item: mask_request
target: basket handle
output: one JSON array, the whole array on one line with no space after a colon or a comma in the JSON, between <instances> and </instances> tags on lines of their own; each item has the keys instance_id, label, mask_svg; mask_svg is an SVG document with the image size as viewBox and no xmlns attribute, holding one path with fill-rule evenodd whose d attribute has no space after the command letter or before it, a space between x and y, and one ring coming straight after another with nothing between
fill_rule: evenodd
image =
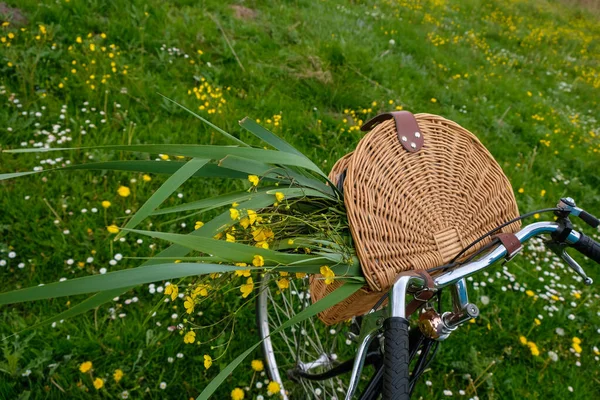
<instances>
[{"instance_id":1,"label":"basket handle","mask_svg":"<svg viewBox=\"0 0 600 400\"><path fill-rule=\"evenodd\" d=\"M379 124L390 119L394 119L395 121L398 138L403 147L410 152L418 152L422 147L424 142L423 135L413 114L407 111L394 111L392 112L380 114L366 122L360 129L365 132L369 131Z\"/></svg>"}]
</instances>

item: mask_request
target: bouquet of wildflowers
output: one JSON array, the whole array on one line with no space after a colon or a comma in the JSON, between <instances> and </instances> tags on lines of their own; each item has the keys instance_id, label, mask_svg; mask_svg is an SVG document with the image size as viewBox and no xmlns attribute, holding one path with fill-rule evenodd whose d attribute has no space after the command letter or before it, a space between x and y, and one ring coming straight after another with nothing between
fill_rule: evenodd
<instances>
[{"instance_id":1,"label":"bouquet of wildflowers","mask_svg":"<svg viewBox=\"0 0 600 400\"><path fill-rule=\"evenodd\" d=\"M239 125L266 143L264 148L252 147L199 116L194 115L237 144L233 146L221 146L161 144L104 146L98 149L177 156L179 161L167 162L138 160L100 162L64 167L68 169L123 170L170 174L168 178L123 226L112 225L106 228L118 238L134 233L169 242L170 246L136 268L85 277L17 290L0 294L0 305L90 293L94 295L47 321L47 323L79 314L96 307L138 285L159 281L193 277L193 281L186 284L171 283L164 291L171 301L182 301L187 314L179 330L185 343L194 343L202 326L194 320L193 312L208 304L222 293L236 291L247 305L257 294L256 280L267 277L275 281L278 291L289 290L290 279L316 274L328 284L340 279L347 283L284 323L277 329L285 329L340 302L361 288L364 282L352 242L343 201L340 194L324 173L309 159L289 144L250 119L241 120ZM246 182L247 189L168 208L160 208L161 204L189 179L199 176L240 179ZM192 233L184 234L136 229L141 222L152 216L191 212L198 220ZM256 343L240 355L205 388L199 398L208 398L233 369L261 343ZM3 150L9 153L41 152L73 150L62 148L39 148L33 149ZM38 170L0 175L0 180L38 173ZM202 221L202 214L216 210L218 215L207 221ZM220 322L225 330L235 320L233 315ZM205 366L210 366L212 358L208 354L204 358Z\"/></svg>"}]
</instances>

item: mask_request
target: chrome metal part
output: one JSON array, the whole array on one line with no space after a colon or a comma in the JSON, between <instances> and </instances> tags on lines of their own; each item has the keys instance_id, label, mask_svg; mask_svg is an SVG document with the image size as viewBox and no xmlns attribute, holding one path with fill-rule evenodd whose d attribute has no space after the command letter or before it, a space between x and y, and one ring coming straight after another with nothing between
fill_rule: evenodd
<instances>
[{"instance_id":1,"label":"chrome metal part","mask_svg":"<svg viewBox=\"0 0 600 400\"><path fill-rule=\"evenodd\" d=\"M464 309L467 304L469 303L468 296L467 288L465 279L463 278L455 283L451 288L450 292L452 297L453 304L453 308L454 312L459 312Z\"/></svg>"},{"instance_id":2,"label":"chrome metal part","mask_svg":"<svg viewBox=\"0 0 600 400\"><path fill-rule=\"evenodd\" d=\"M451 270L445 273L440 275L434 279L436 289L445 287L482 270L504 257L507 252L504 246L500 245L487 254L474 261ZM534 236L553 233L558 229L559 225L554 222L538 222L527 226L515 234L522 243ZM566 239L567 243L573 244L579 240L580 236L578 232L572 231Z\"/></svg>"},{"instance_id":3,"label":"chrome metal part","mask_svg":"<svg viewBox=\"0 0 600 400\"><path fill-rule=\"evenodd\" d=\"M446 328L451 331L455 329L460 325L465 322L471 319L479 317L479 310L477 306L472 303L467 303L463 309L458 312L450 312L442 314L442 319Z\"/></svg>"},{"instance_id":4,"label":"chrome metal part","mask_svg":"<svg viewBox=\"0 0 600 400\"><path fill-rule=\"evenodd\" d=\"M586 272L583 269L566 251L567 245L551 242L551 241L546 243L546 244L554 253L565 261L569 266L572 269L580 276L583 278L585 284L589 285L593 284L593 279L587 276Z\"/></svg>"},{"instance_id":5,"label":"chrome metal part","mask_svg":"<svg viewBox=\"0 0 600 400\"><path fill-rule=\"evenodd\" d=\"M367 352L369 347L371 343L378 335L380 331L380 326L376 326L365 334L361 334L362 339L357 350L356 356L354 362L350 380L348 388L345 399L347 400L351 400L358 386L359 379L363 368Z\"/></svg>"},{"instance_id":6,"label":"chrome metal part","mask_svg":"<svg viewBox=\"0 0 600 400\"><path fill-rule=\"evenodd\" d=\"M390 317L399 317L406 318L406 294L410 285L412 290L414 286L422 289L426 287L426 283L424 279L416 276L401 276L394 284L390 292L389 305L390 303Z\"/></svg>"}]
</instances>

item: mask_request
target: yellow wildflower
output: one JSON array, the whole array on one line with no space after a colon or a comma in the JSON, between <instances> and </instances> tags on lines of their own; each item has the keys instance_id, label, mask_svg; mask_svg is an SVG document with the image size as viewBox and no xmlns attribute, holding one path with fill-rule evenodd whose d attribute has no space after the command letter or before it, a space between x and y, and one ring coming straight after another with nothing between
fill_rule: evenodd
<instances>
[{"instance_id":1,"label":"yellow wildflower","mask_svg":"<svg viewBox=\"0 0 600 400\"><path fill-rule=\"evenodd\" d=\"M111 202L106 200L104 202L103 200L101 204L102 206L102 207L106 209L110 207L111 206Z\"/></svg>"},{"instance_id":2,"label":"yellow wildflower","mask_svg":"<svg viewBox=\"0 0 600 400\"><path fill-rule=\"evenodd\" d=\"M236 220L239 219L240 215L239 211L237 209L233 208L232 208L228 211L230 211L230 216L232 220Z\"/></svg>"},{"instance_id":3,"label":"yellow wildflower","mask_svg":"<svg viewBox=\"0 0 600 400\"><path fill-rule=\"evenodd\" d=\"M94 387L98 390L102 388L104 385L104 381L100 378L96 378L93 382Z\"/></svg>"},{"instance_id":4,"label":"yellow wildflower","mask_svg":"<svg viewBox=\"0 0 600 400\"><path fill-rule=\"evenodd\" d=\"M535 317L534 322L537 326L541 325L541 321L537 318L536 319Z\"/></svg>"},{"instance_id":5,"label":"yellow wildflower","mask_svg":"<svg viewBox=\"0 0 600 400\"><path fill-rule=\"evenodd\" d=\"M235 202L233 203L232 204L233 209L234 208L239 206L239 203Z\"/></svg>"},{"instance_id":6,"label":"yellow wildflower","mask_svg":"<svg viewBox=\"0 0 600 400\"><path fill-rule=\"evenodd\" d=\"M284 200L285 199L285 195L281 192L276 192L275 195L277 202L280 202Z\"/></svg>"},{"instance_id":7,"label":"yellow wildflower","mask_svg":"<svg viewBox=\"0 0 600 400\"><path fill-rule=\"evenodd\" d=\"M288 245L292 245L294 244L294 240L290 239L288 239L287 243Z\"/></svg>"},{"instance_id":8,"label":"yellow wildflower","mask_svg":"<svg viewBox=\"0 0 600 400\"><path fill-rule=\"evenodd\" d=\"M189 296L186 296L184 303L184 307L185 307L187 313L190 314L194 311L195 303L193 298Z\"/></svg>"},{"instance_id":9,"label":"yellow wildflower","mask_svg":"<svg viewBox=\"0 0 600 400\"><path fill-rule=\"evenodd\" d=\"M250 175L249 174L248 179L252 184L253 186L257 186L259 183L259 177L256 175Z\"/></svg>"},{"instance_id":10,"label":"yellow wildflower","mask_svg":"<svg viewBox=\"0 0 600 400\"><path fill-rule=\"evenodd\" d=\"M263 257L259 255L255 255L253 259L252 264L257 267L265 266L264 265L264 259Z\"/></svg>"},{"instance_id":11,"label":"yellow wildflower","mask_svg":"<svg viewBox=\"0 0 600 400\"><path fill-rule=\"evenodd\" d=\"M254 284L252 279L251 277L247 279L246 284L241 285L240 290L242 293L242 297L245 298L249 296L253 290L254 288Z\"/></svg>"},{"instance_id":12,"label":"yellow wildflower","mask_svg":"<svg viewBox=\"0 0 600 400\"><path fill-rule=\"evenodd\" d=\"M536 294L531 290L527 290L525 293L529 296L532 297Z\"/></svg>"},{"instance_id":13,"label":"yellow wildflower","mask_svg":"<svg viewBox=\"0 0 600 400\"><path fill-rule=\"evenodd\" d=\"M77 43L82 43L82 38L81 37L77 37L76 40Z\"/></svg>"},{"instance_id":14,"label":"yellow wildflower","mask_svg":"<svg viewBox=\"0 0 600 400\"><path fill-rule=\"evenodd\" d=\"M159 154L159 156L161 159L167 161L165 160L169 160L169 155L163 154Z\"/></svg>"},{"instance_id":15,"label":"yellow wildflower","mask_svg":"<svg viewBox=\"0 0 600 400\"><path fill-rule=\"evenodd\" d=\"M431 102L434 103L438 102L437 101L437 99L435 98L431 98Z\"/></svg>"},{"instance_id":16,"label":"yellow wildflower","mask_svg":"<svg viewBox=\"0 0 600 400\"><path fill-rule=\"evenodd\" d=\"M170 295L173 302L177 297L179 292L178 287L177 285L171 284L167 286L164 291L165 295L169 296Z\"/></svg>"},{"instance_id":17,"label":"yellow wildflower","mask_svg":"<svg viewBox=\"0 0 600 400\"><path fill-rule=\"evenodd\" d=\"M212 365L213 361L210 355L205 355L203 356L204 360L204 365L205 369L209 369Z\"/></svg>"},{"instance_id":18,"label":"yellow wildflower","mask_svg":"<svg viewBox=\"0 0 600 400\"><path fill-rule=\"evenodd\" d=\"M191 298L195 298L199 296L204 297L208 296L208 290L211 286L207 284L199 284L199 285L195 287L192 293Z\"/></svg>"},{"instance_id":19,"label":"yellow wildflower","mask_svg":"<svg viewBox=\"0 0 600 400\"><path fill-rule=\"evenodd\" d=\"M257 220L257 215L255 211L251 210L247 210L247 215L249 219L250 225L253 225Z\"/></svg>"},{"instance_id":20,"label":"yellow wildflower","mask_svg":"<svg viewBox=\"0 0 600 400\"><path fill-rule=\"evenodd\" d=\"M269 249L269 245L268 242L264 241L260 242L257 242L255 246L256 247L262 248L265 249Z\"/></svg>"},{"instance_id":21,"label":"yellow wildflower","mask_svg":"<svg viewBox=\"0 0 600 400\"><path fill-rule=\"evenodd\" d=\"M535 213L534 216L535 219L539 219L540 218L540 214L539 213Z\"/></svg>"},{"instance_id":22,"label":"yellow wildflower","mask_svg":"<svg viewBox=\"0 0 600 400\"><path fill-rule=\"evenodd\" d=\"M572 341L573 341L574 344L581 344L581 339L580 339L577 337L573 337Z\"/></svg>"},{"instance_id":23,"label":"yellow wildflower","mask_svg":"<svg viewBox=\"0 0 600 400\"><path fill-rule=\"evenodd\" d=\"M523 189L522 187L518 189L518 193L522 194L523 192L524 194L525 189L524 191L524 187Z\"/></svg>"},{"instance_id":24,"label":"yellow wildflower","mask_svg":"<svg viewBox=\"0 0 600 400\"><path fill-rule=\"evenodd\" d=\"M272 230L268 228L262 226L257 228L252 232L252 235L255 241L258 242L266 241L270 239L274 238L274 234Z\"/></svg>"},{"instance_id":25,"label":"yellow wildflower","mask_svg":"<svg viewBox=\"0 0 600 400\"><path fill-rule=\"evenodd\" d=\"M142 177L142 178L144 182L148 182L152 180L151 176L146 174L145 173Z\"/></svg>"},{"instance_id":26,"label":"yellow wildflower","mask_svg":"<svg viewBox=\"0 0 600 400\"><path fill-rule=\"evenodd\" d=\"M41 33L45 35L47 32L46 27L43 25L39 25L39 29Z\"/></svg>"},{"instance_id":27,"label":"yellow wildflower","mask_svg":"<svg viewBox=\"0 0 600 400\"><path fill-rule=\"evenodd\" d=\"M226 241L228 242L235 243L235 237L232 235L228 233L226 235Z\"/></svg>"},{"instance_id":28,"label":"yellow wildflower","mask_svg":"<svg viewBox=\"0 0 600 400\"><path fill-rule=\"evenodd\" d=\"M525 345L528 343L526 338L524 336L520 336L519 339L522 344Z\"/></svg>"},{"instance_id":29,"label":"yellow wildflower","mask_svg":"<svg viewBox=\"0 0 600 400\"><path fill-rule=\"evenodd\" d=\"M235 275L239 277L250 277L251 274L250 269L247 269L243 270L238 270L234 271Z\"/></svg>"},{"instance_id":30,"label":"yellow wildflower","mask_svg":"<svg viewBox=\"0 0 600 400\"><path fill-rule=\"evenodd\" d=\"M120 196L123 197L128 197L131 193L130 188L129 188L125 186L120 186L117 191Z\"/></svg>"},{"instance_id":31,"label":"yellow wildflower","mask_svg":"<svg viewBox=\"0 0 600 400\"><path fill-rule=\"evenodd\" d=\"M203 225L204 227L204 223L201 221L197 221L196 220L194 229L196 230L202 227Z\"/></svg>"},{"instance_id":32,"label":"yellow wildflower","mask_svg":"<svg viewBox=\"0 0 600 400\"><path fill-rule=\"evenodd\" d=\"M235 388L231 393L231 399L234 400L243 400L245 396L245 394L243 390L239 388Z\"/></svg>"},{"instance_id":33,"label":"yellow wildflower","mask_svg":"<svg viewBox=\"0 0 600 400\"><path fill-rule=\"evenodd\" d=\"M184 343L189 344L191 344L195 342L196 333L194 331L190 331L186 333L184 337Z\"/></svg>"},{"instance_id":34,"label":"yellow wildflower","mask_svg":"<svg viewBox=\"0 0 600 400\"><path fill-rule=\"evenodd\" d=\"M241 219L240 220L240 225L245 229L247 229L249 225L250 227L250 222L249 218L245 217Z\"/></svg>"},{"instance_id":35,"label":"yellow wildflower","mask_svg":"<svg viewBox=\"0 0 600 400\"><path fill-rule=\"evenodd\" d=\"M91 370L92 366L92 362L91 361L87 361L80 364L79 369L82 373L86 373Z\"/></svg>"},{"instance_id":36,"label":"yellow wildflower","mask_svg":"<svg viewBox=\"0 0 600 400\"><path fill-rule=\"evenodd\" d=\"M122 378L124 374L122 370L120 369L116 369L113 375L115 382L119 382Z\"/></svg>"},{"instance_id":37,"label":"yellow wildflower","mask_svg":"<svg viewBox=\"0 0 600 400\"><path fill-rule=\"evenodd\" d=\"M280 390L280 385L276 382L274 381L270 381L267 387L267 391L269 395L271 395L279 393L281 389Z\"/></svg>"},{"instance_id":38,"label":"yellow wildflower","mask_svg":"<svg viewBox=\"0 0 600 400\"><path fill-rule=\"evenodd\" d=\"M543 197L544 197L546 193L546 190L541 190L540 194L542 198Z\"/></svg>"},{"instance_id":39,"label":"yellow wildflower","mask_svg":"<svg viewBox=\"0 0 600 400\"><path fill-rule=\"evenodd\" d=\"M305 278L308 275L305 273L297 273L295 274L296 278L301 279Z\"/></svg>"},{"instance_id":40,"label":"yellow wildflower","mask_svg":"<svg viewBox=\"0 0 600 400\"><path fill-rule=\"evenodd\" d=\"M540 354L539 350L536 344L532 342L528 342L527 344L530 349L532 355L535 356L539 356Z\"/></svg>"},{"instance_id":41,"label":"yellow wildflower","mask_svg":"<svg viewBox=\"0 0 600 400\"><path fill-rule=\"evenodd\" d=\"M325 279L325 283L328 285L334 282L335 273L327 266L322 266L321 265L320 270L321 276L322 274Z\"/></svg>"},{"instance_id":42,"label":"yellow wildflower","mask_svg":"<svg viewBox=\"0 0 600 400\"><path fill-rule=\"evenodd\" d=\"M89 47L91 51L95 51L96 47L95 49L95 44L91 43L89 46Z\"/></svg>"},{"instance_id":43,"label":"yellow wildflower","mask_svg":"<svg viewBox=\"0 0 600 400\"><path fill-rule=\"evenodd\" d=\"M277 281L277 285L280 290L284 290L288 288L289 288L289 281L287 278L283 278Z\"/></svg>"},{"instance_id":44,"label":"yellow wildflower","mask_svg":"<svg viewBox=\"0 0 600 400\"><path fill-rule=\"evenodd\" d=\"M257 372L263 371L264 367L264 365L262 361L260 360L252 360L251 365L252 369Z\"/></svg>"},{"instance_id":45,"label":"yellow wildflower","mask_svg":"<svg viewBox=\"0 0 600 400\"><path fill-rule=\"evenodd\" d=\"M119 228L115 225L113 224L109 226L107 226L107 231L110 233L114 234L119 232Z\"/></svg>"}]
</instances>

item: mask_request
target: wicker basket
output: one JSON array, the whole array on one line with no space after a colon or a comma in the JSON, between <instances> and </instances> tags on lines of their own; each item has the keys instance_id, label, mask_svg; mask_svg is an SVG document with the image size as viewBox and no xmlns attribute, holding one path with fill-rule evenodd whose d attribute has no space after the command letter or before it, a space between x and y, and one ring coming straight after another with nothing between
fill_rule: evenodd
<instances>
[{"instance_id":1,"label":"wicker basket","mask_svg":"<svg viewBox=\"0 0 600 400\"><path fill-rule=\"evenodd\" d=\"M510 183L492 156L474 135L454 122L436 115L402 112L379 116L364 125L372 130L360 140L355 151L345 156L335 164L329 176L332 182L337 183L341 173L346 171L343 190L352 236L367 284L364 288L343 302L318 315L325 323L332 324L368 312L394 282L400 272L416 269L429 269L447 263L472 241L501 224L518 216L518 209ZM339 287L339 280L328 286L317 274L311 280L311 296L314 302ZM488 243L490 239L478 243L461 257L467 257ZM498 231L515 233L520 227L520 223L516 222Z\"/></svg>"}]
</instances>

